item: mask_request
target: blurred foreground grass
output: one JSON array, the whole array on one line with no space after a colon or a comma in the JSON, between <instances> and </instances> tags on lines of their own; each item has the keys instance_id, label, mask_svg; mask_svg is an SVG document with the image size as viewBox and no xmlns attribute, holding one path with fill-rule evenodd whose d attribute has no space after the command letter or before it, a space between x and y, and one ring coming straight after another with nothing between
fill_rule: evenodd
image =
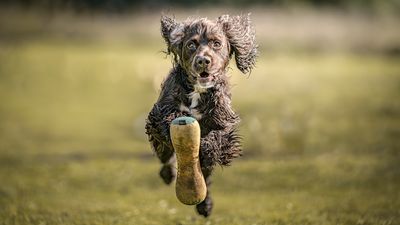
<instances>
[{"instance_id":1,"label":"blurred foreground grass","mask_svg":"<svg viewBox=\"0 0 400 225\"><path fill-rule=\"evenodd\" d=\"M193 207L184 206L176 200L173 187L164 186L158 176L159 163L152 155L144 134L144 119L156 99L158 86L171 66L170 60L160 52L164 47L161 38L151 42L98 42L38 38L16 43L0 42L0 224L273 224L400 224L400 169L399 165L400 113L400 58L396 56L389 57L381 54L362 54L345 51L312 52L304 51L262 51L257 67L248 78L238 73L232 64L233 103L242 118L241 133L244 138L244 157L228 168L216 170L212 190L215 200L215 211L209 220L196 216Z\"/></svg>"}]
</instances>

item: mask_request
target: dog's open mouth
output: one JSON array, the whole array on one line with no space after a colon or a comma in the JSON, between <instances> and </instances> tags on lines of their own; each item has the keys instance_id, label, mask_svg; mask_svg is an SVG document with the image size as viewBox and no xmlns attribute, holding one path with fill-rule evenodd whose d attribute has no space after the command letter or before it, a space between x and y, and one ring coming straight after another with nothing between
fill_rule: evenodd
<instances>
[{"instance_id":1,"label":"dog's open mouth","mask_svg":"<svg viewBox=\"0 0 400 225\"><path fill-rule=\"evenodd\" d=\"M209 88L214 86L215 82L215 78L213 74L208 71L203 71L201 72L193 72L193 77L196 81L197 85L198 85L202 88Z\"/></svg>"},{"instance_id":2,"label":"dog's open mouth","mask_svg":"<svg viewBox=\"0 0 400 225\"><path fill-rule=\"evenodd\" d=\"M201 87L205 88L209 88L213 86L214 84L214 82L212 76L208 75L210 74L206 72L201 72L199 75L201 76L197 78L198 83Z\"/></svg>"},{"instance_id":3,"label":"dog's open mouth","mask_svg":"<svg viewBox=\"0 0 400 225\"><path fill-rule=\"evenodd\" d=\"M199 74L201 78L207 78L209 75L210 74L204 71Z\"/></svg>"}]
</instances>

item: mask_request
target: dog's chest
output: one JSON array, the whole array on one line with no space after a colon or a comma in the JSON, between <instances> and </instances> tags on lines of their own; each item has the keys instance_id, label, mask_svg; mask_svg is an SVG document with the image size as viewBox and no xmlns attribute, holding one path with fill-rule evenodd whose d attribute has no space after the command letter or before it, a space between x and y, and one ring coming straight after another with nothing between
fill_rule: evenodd
<instances>
[{"instance_id":1,"label":"dog's chest","mask_svg":"<svg viewBox=\"0 0 400 225\"><path fill-rule=\"evenodd\" d=\"M197 86L195 86L194 91L188 94L189 105L185 105L185 103L183 102L181 102L180 107L180 111L182 112L186 112L190 114L195 118L198 120L200 120L203 116L203 115L198 109L198 107L201 101L201 93L203 93L207 91L206 89L201 88Z\"/></svg>"}]
</instances>

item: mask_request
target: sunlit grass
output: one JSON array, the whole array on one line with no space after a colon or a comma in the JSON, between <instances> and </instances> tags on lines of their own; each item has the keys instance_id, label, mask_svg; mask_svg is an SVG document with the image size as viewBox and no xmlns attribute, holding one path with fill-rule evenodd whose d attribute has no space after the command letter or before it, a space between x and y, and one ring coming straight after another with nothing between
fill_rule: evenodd
<instances>
[{"instance_id":1,"label":"sunlit grass","mask_svg":"<svg viewBox=\"0 0 400 225\"><path fill-rule=\"evenodd\" d=\"M27 41L20 44L0 44L0 224L247 224L398 224L400 220L399 171L399 107L400 58L373 54L362 55L344 51L320 52L270 52L262 48L257 67L249 77L240 75L232 63L233 105L242 117L240 132L243 136L244 157L228 168L217 168L211 192L215 198L215 210L210 220L196 216L193 208L180 204L175 197L174 188L163 185L158 176L159 163L152 155L144 133L144 120L157 97L159 85L171 66L171 60L159 51L165 48L161 40L151 44L138 44L134 42L72 42L48 40Z\"/></svg>"}]
</instances>

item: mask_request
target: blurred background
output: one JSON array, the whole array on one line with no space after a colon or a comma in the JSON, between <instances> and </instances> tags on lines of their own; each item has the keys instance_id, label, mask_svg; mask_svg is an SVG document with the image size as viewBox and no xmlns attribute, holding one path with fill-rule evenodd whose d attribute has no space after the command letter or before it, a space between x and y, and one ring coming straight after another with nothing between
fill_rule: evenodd
<instances>
[{"instance_id":1,"label":"blurred background","mask_svg":"<svg viewBox=\"0 0 400 225\"><path fill-rule=\"evenodd\" d=\"M400 0L267 0L209 0L205 1L155 0L2 0L0 7L0 224L260 224L378 224L387 225L400 223ZM241 75L233 62L230 69L234 107L241 117L240 133L243 137L244 156L227 168L216 168L211 192L215 201L215 209L210 219L199 218L192 207L183 205L176 200L174 186L165 186L158 176L160 165L151 150L144 132L145 117L158 97L160 84L172 66L172 59L163 53L166 48L160 34L159 20L163 12L184 21L188 16L215 18L222 14L238 15L249 12L256 30L260 51L257 66L249 76Z\"/></svg>"}]
</instances>

